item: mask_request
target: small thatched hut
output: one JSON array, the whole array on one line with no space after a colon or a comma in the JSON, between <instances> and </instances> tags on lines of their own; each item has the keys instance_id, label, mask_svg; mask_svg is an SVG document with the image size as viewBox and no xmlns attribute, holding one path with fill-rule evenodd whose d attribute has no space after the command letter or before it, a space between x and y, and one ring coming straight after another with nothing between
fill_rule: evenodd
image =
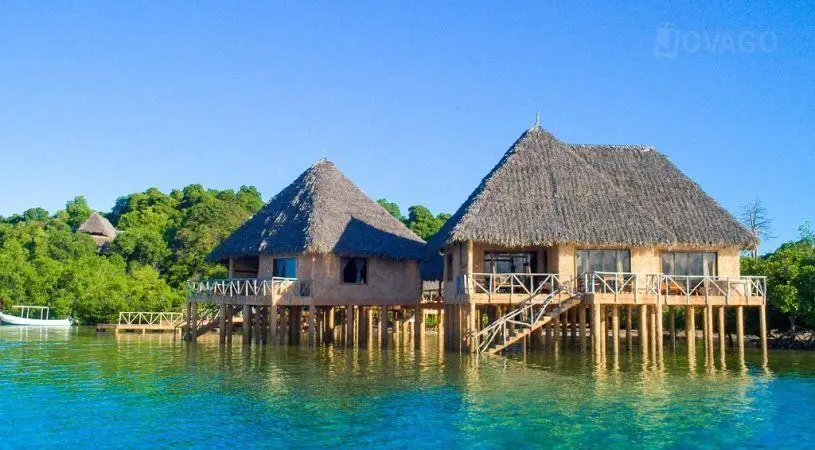
<instances>
[{"instance_id":1,"label":"small thatched hut","mask_svg":"<svg viewBox=\"0 0 815 450\"><path fill-rule=\"evenodd\" d=\"M418 305L421 293L419 262L426 255L425 242L364 193L327 160L321 160L304 172L272 199L260 212L245 223L210 254L210 260L229 262L230 278L296 279L300 286L295 295L277 299L242 299L273 315L276 323L278 313L288 317L289 329L299 329L302 306L309 306L309 319L318 321L308 325L309 332L320 326L321 316L326 318L322 326L334 331L334 306L344 306L346 336L354 333L354 312L368 316L371 308L376 307L380 317L387 317L387 308ZM388 326L387 320L379 320L383 328ZM403 317L394 311L394 319Z\"/></svg>"},{"instance_id":2,"label":"small thatched hut","mask_svg":"<svg viewBox=\"0 0 815 450\"><path fill-rule=\"evenodd\" d=\"M116 238L117 232L116 230L108 220L96 212L94 212L78 227L77 232L85 233L90 235L101 249L105 247Z\"/></svg>"}]
</instances>

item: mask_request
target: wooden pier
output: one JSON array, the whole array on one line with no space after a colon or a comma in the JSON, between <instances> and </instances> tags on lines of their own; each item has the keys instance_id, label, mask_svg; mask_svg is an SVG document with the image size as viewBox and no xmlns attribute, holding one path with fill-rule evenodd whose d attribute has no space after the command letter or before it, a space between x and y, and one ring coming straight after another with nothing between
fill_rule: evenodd
<instances>
[{"instance_id":1,"label":"wooden pier","mask_svg":"<svg viewBox=\"0 0 815 450\"><path fill-rule=\"evenodd\" d=\"M182 324L184 324L184 317L183 313L177 312L120 312L118 322L114 324L98 324L96 327L97 332L105 332L110 331L117 332L140 332L143 334L149 332L174 332L179 331Z\"/></svg>"}]
</instances>

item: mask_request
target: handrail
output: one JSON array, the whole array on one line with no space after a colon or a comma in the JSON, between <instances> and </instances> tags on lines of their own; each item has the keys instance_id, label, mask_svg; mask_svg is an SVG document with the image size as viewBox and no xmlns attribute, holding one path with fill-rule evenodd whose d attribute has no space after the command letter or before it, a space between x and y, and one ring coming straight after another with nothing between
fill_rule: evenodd
<instances>
[{"instance_id":1,"label":"handrail","mask_svg":"<svg viewBox=\"0 0 815 450\"><path fill-rule=\"evenodd\" d=\"M504 294L530 296L550 293L558 290L563 283L560 275L548 273L473 273L464 275L461 279L463 283L464 293L471 294L487 294L489 298L497 294ZM457 288L460 286L457 279Z\"/></svg>"},{"instance_id":2,"label":"handrail","mask_svg":"<svg viewBox=\"0 0 815 450\"><path fill-rule=\"evenodd\" d=\"M183 314L179 312L119 312L118 325L164 325L173 326L183 321Z\"/></svg>"},{"instance_id":3,"label":"handrail","mask_svg":"<svg viewBox=\"0 0 815 450\"><path fill-rule=\"evenodd\" d=\"M571 297L578 293L574 286L575 278L565 282L561 282L552 292L546 293L544 297L540 300L542 293L531 296L516 306L516 308L489 325L479 332L473 335L478 352L483 353L499 338L502 344L506 345L508 337L508 324L531 328L537 322L541 320L547 309L557 296L564 293Z\"/></svg>"},{"instance_id":4,"label":"handrail","mask_svg":"<svg viewBox=\"0 0 815 450\"><path fill-rule=\"evenodd\" d=\"M196 280L187 282L189 297L200 297L223 296L231 297L238 296L254 296L291 295L306 297L311 296L311 281L294 278L274 277L270 278L236 278Z\"/></svg>"}]
</instances>

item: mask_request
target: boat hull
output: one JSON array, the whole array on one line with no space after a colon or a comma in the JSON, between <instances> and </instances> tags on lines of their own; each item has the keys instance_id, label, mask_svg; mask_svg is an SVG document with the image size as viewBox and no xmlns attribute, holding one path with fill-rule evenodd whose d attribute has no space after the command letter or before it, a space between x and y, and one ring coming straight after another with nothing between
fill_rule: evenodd
<instances>
[{"instance_id":1,"label":"boat hull","mask_svg":"<svg viewBox=\"0 0 815 450\"><path fill-rule=\"evenodd\" d=\"M41 327L70 327L71 323L70 319L54 320L48 320L24 318L0 313L0 325L24 326Z\"/></svg>"}]
</instances>

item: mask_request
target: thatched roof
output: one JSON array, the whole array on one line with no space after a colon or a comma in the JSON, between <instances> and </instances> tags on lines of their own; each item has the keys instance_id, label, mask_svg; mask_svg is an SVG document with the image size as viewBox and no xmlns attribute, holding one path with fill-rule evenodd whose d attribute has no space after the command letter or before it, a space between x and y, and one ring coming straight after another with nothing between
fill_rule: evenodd
<instances>
[{"instance_id":1,"label":"thatched roof","mask_svg":"<svg viewBox=\"0 0 815 450\"><path fill-rule=\"evenodd\" d=\"M245 223L210 254L210 259L217 260L263 254L294 253L338 254L342 255L377 256L392 259L421 259L425 254L424 241L387 212L384 208L367 196L329 161L321 160L312 166L278 194L257 214Z\"/></svg>"},{"instance_id":2,"label":"thatched roof","mask_svg":"<svg viewBox=\"0 0 815 450\"><path fill-rule=\"evenodd\" d=\"M94 211L78 228L77 231L89 234L96 237L106 238L111 240L116 237L117 232L110 222L108 220Z\"/></svg>"},{"instance_id":3,"label":"thatched roof","mask_svg":"<svg viewBox=\"0 0 815 450\"><path fill-rule=\"evenodd\" d=\"M508 246L552 245L557 243L646 246L652 245L737 246L747 249L756 245L756 239L729 213L654 148L641 146L568 145L536 125L521 136L428 245L433 249L468 240Z\"/></svg>"}]
</instances>

